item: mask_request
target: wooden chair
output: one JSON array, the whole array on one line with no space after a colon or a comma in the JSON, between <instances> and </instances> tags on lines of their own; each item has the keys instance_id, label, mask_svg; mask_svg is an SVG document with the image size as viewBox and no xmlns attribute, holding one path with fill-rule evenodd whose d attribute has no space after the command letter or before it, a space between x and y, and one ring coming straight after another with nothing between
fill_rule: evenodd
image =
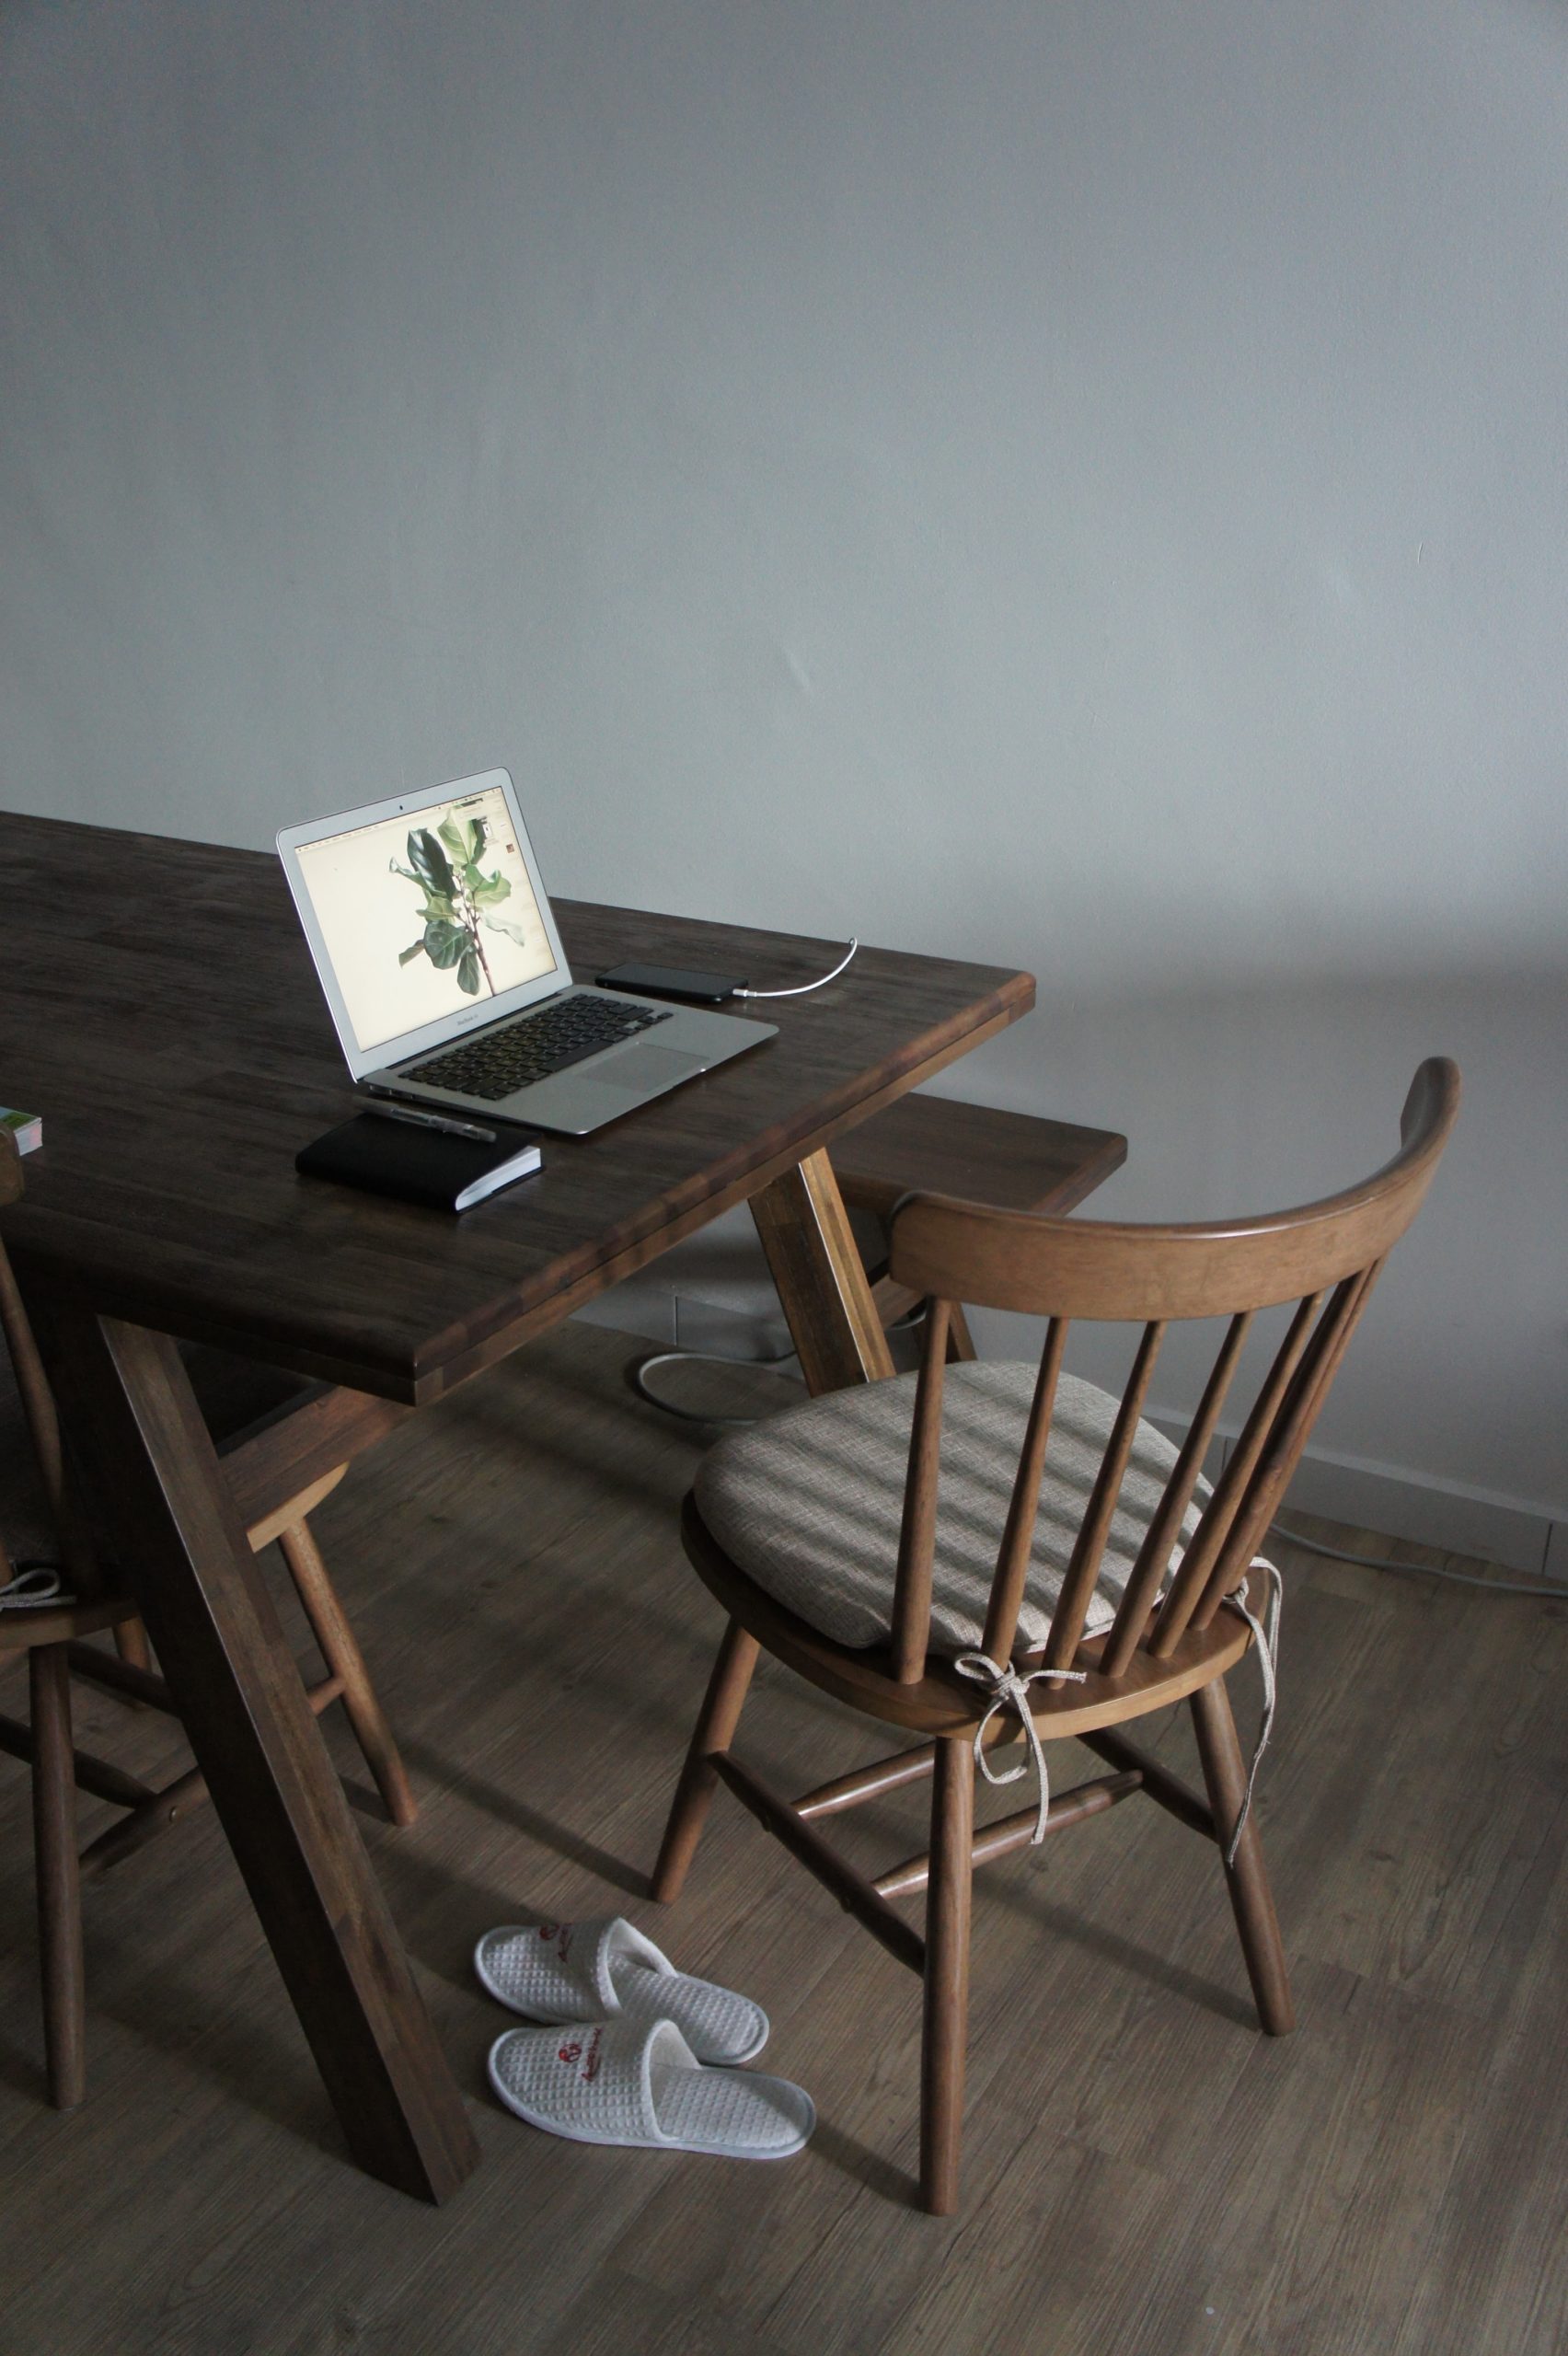
<instances>
[{"instance_id":1,"label":"wooden chair","mask_svg":"<svg viewBox=\"0 0 1568 2356\"><path fill-rule=\"evenodd\" d=\"M0 1748L31 1765L36 1870L49 2085L56 2107L73 2108L85 2094L85 2004L80 1909L80 1881L118 1864L205 1798L206 1782L194 1767L159 1788L74 1748L70 1680L73 1670L132 1701L176 1715L167 1686L152 1667L133 1603L105 1581L74 1518L53 1403L4 1246L0 1242L0 1374L8 1354L17 1387L0 1383L0 1587L16 1577L17 1553L69 1558L72 1600L0 1611L0 1661L25 1651L29 1668L29 1721L0 1715ZM306 1688L317 1714L340 1699L391 1820L406 1826L418 1813L407 1775L350 1623L308 1525L308 1516L347 1471L340 1464L292 1496L254 1511L247 1530L255 1552L276 1539L329 1672ZM216 1352L191 1355L193 1380L220 1446L280 1411L279 1385ZM77 1854L76 1786L127 1811ZM0 1134L0 1207L21 1195L22 1176L12 1139ZM120 1641L118 1657L86 1641L107 1630Z\"/></svg>"},{"instance_id":2,"label":"wooden chair","mask_svg":"<svg viewBox=\"0 0 1568 2356\"><path fill-rule=\"evenodd\" d=\"M1415 1215L1456 1117L1459 1076L1436 1059L1418 1070L1402 1113L1402 1150L1373 1178L1327 1200L1272 1217L1177 1228L1041 1218L922 1194L892 1218L892 1278L932 1301L919 1373L830 1393L723 1440L705 1458L682 1520L687 1557L731 1617L665 1830L651 1890L664 1902L678 1895L718 1779L924 1984L920 2190L927 2210L948 2214L957 2206L973 1867L1142 1792L1218 1844L1260 2021L1274 2035L1294 2026L1286 1969L1225 1680L1253 1646L1256 1613L1245 1614L1247 1576L1387 1253ZM786 1801L763 1783L730 1748L761 1646L828 1695L918 1737L918 1746ZM1076 1737L1111 1773L974 1834L974 1763L1023 1731L1025 1710L1040 1743ZM868 1882L841 1859L817 1828L825 1816L926 1776L934 1776L929 1851ZM1159 1351L1170 1325L1222 1318L1224 1333L1190 1431L1179 1449L1142 1418ZM963 1299L1049 1320L1040 1368L946 1365L951 1303ZM1064 1344L1075 1319L1143 1326L1121 1399L1063 1372ZM1193 1710L1206 1796L1126 1740L1124 1723L1184 1698ZM1286 1328L1251 1392L1222 1472L1211 1490L1201 1472L1259 1312L1275 1307ZM923 1939L891 1901L928 1891Z\"/></svg>"}]
</instances>

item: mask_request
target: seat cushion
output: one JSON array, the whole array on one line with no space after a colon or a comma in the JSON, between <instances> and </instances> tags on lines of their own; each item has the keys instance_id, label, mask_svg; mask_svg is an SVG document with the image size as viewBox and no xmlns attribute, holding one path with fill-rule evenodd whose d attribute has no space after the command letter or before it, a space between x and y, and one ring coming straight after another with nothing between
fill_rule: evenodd
<instances>
[{"instance_id":1,"label":"seat cushion","mask_svg":"<svg viewBox=\"0 0 1568 2356\"><path fill-rule=\"evenodd\" d=\"M694 1488L702 1520L731 1559L780 1603L836 1643L863 1649L889 1640L917 1376L912 1374L825 1394L724 1438L703 1459ZM934 1562L930 1647L948 1657L981 1646L994 1570L1038 1371L1033 1364L967 1363L947 1369ZM1066 1373L1059 1380L1016 1651L1041 1648L1119 1406L1114 1396ZM1107 1629L1179 1451L1147 1422L1139 1422L1086 1621L1089 1636ZM1190 1537L1208 1490L1201 1481L1182 1529Z\"/></svg>"}]
</instances>

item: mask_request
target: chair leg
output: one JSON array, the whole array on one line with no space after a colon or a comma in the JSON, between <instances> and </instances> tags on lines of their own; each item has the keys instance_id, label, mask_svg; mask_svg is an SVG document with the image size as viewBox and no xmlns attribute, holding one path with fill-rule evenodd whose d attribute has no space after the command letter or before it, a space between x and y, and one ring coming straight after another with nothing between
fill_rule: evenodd
<instances>
[{"instance_id":1,"label":"chair leg","mask_svg":"<svg viewBox=\"0 0 1568 2356\"><path fill-rule=\"evenodd\" d=\"M149 1671L152 1667L152 1656L144 1627L140 1618L117 1623L113 1634L116 1650L120 1658L133 1668Z\"/></svg>"},{"instance_id":2,"label":"chair leg","mask_svg":"<svg viewBox=\"0 0 1568 2356\"><path fill-rule=\"evenodd\" d=\"M86 2092L85 1993L69 1674L66 1646L62 1645L40 1645L29 1652L29 1695L33 1741L32 1786L35 1857L46 2053L51 2097L57 2108L69 2108L80 2104Z\"/></svg>"},{"instance_id":3,"label":"chair leg","mask_svg":"<svg viewBox=\"0 0 1568 2356\"><path fill-rule=\"evenodd\" d=\"M927 1918L922 2053L920 2194L922 2207L932 2215L952 2215L958 2204L967 2022L973 1842L974 1754L969 1737L941 1738L937 1749L931 1828L930 1867Z\"/></svg>"},{"instance_id":4,"label":"chair leg","mask_svg":"<svg viewBox=\"0 0 1568 2356\"><path fill-rule=\"evenodd\" d=\"M650 1887L651 1896L660 1903L672 1903L678 1897L704 1825L717 1778L711 1754L727 1750L735 1731L759 1654L759 1642L732 1619L720 1649L684 1764Z\"/></svg>"},{"instance_id":5,"label":"chair leg","mask_svg":"<svg viewBox=\"0 0 1568 2356\"><path fill-rule=\"evenodd\" d=\"M1262 2028L1270 2035L1286 2035L1296 2027L1287 1968L1254 1813L1250 1815L1232 1864L1225 1871L1237 1926ZM1245 1796L1247 1773L1223 1678L1218 1678L1191 1695L1191 1704L1207 1794L1220 1834L1221 1856Z\"/></svg>"},{"instance_id":6,"label":"chair leg","mask_svg":"<svg viewBox=\"0 0 1568 2356\"><path fill-rule=\"evenodd\" d=\"M279 1544L329 1669L342 1680L342 1699L347 1715L391 1820L401 1827L413 1823L418 1811L403 1763L351 1626L312 1533L304 1521L280 1533Z\"/></svg>"}]
</instances>

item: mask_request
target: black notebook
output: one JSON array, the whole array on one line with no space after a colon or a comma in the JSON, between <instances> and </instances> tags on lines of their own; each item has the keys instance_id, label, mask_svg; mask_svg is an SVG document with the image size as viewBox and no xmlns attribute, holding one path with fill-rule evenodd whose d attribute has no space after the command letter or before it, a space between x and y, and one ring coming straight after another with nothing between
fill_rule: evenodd
<instances>
[{"instance_id":1,"label":"black notebook","mask_svg":"<svg viewBox=\"0 0 1568 2356\"><path fill-rule=\"evenodd\" d=\"M484 1143L364 1112L318 1138L296 1154L295 1168L303 1175L325 1178L452 1213L464 1211L501 1188L539 1168L543 1157L537 1140L514 1128L500 1136L495 1143Z\"/></svg>"}]
</instances>

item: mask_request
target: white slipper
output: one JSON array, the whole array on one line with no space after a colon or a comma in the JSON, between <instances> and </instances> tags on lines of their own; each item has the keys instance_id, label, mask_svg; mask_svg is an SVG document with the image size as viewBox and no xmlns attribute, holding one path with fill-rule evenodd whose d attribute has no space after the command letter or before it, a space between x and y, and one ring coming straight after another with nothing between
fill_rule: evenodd
<instances>
[{"instance_id":1,"label":"white slipper","mask_svg":"<svg viewBox=\"0 0 1568 2356\"><path fill-rule=\"evenodd\" d=\"M663 2018L674 2021L700 2062L736 2066L755 2058L767 2042L770 2024L761 2007L736 1992L677 1971L661 1951L622 1917L569 1924L552 1923L503 1926L484 1934L474 1951L475 1971L489 1993L527 2018L562 2024L623 2016L640 2025Z\"/></svg>"},{"instance_id":2,"label":"white slipper","mask_svg":"<svg viewBox=\"0 0 1568 2356\"><path fill-rule=\"evenodd\" d=\"M804 2147L815 2126L814 2106L803 2089L783 2079L700 2064L676 2027L666 2019L643 2025L623 2018L561 2027L507 2030L496 2041L488 2056L490 2080L503 2103L527 2123L571 2141L757 2160L787 2158Z\"/></svg>"}]
</instances>

